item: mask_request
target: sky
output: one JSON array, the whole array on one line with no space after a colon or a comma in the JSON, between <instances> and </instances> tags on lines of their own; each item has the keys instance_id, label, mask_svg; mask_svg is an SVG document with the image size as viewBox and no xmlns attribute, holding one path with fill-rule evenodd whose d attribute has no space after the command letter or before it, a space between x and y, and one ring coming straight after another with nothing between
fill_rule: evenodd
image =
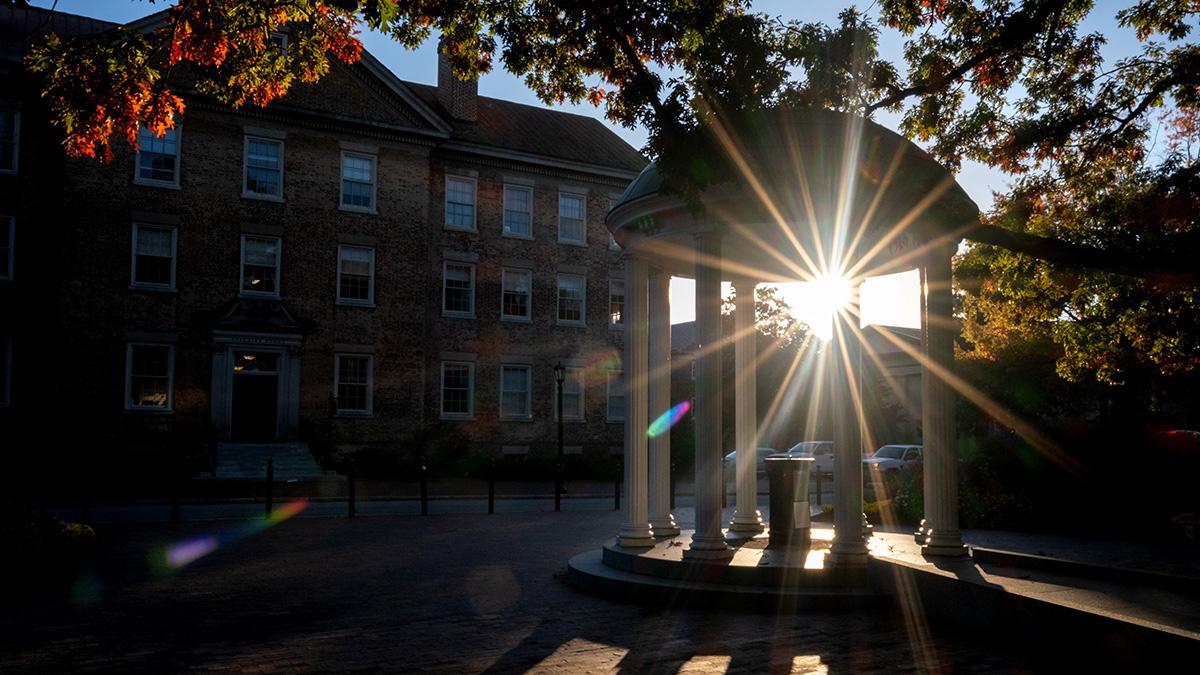
<instances>
[{"instance_id":1,"label":"sky","mask_svg":"<svg viewBox=\"0 0 1200 675\"><path fill-rule=\"evenodd\" d=\"M901 274L872 280L863 290L864 321L888 325L918 327L916 274ZM416 50L408 51L382 34L367 32L360 36L366 48L401 79L426 84L436 84L436 41L432 39ZM127 22L161 9L166 3L151 4L143 0L47 0L33 0L31 4L42 7L57 5L57 10L118 22ZM1097 0L1095 9L1083 23L1081 32L1100 32L1109 39L1103 53L1107 62L1129 55L1139 48L1130 30L1118 29L1113 17L1117 10L1128 3L1115 0ZM754 0L752 10L777 17L835 24L838 13L850 3L803 2L796 0ZM977 163L965 162L957 177L958 182L984 211L991 207L994 192L1005 192L1008 181L1005 174ZM545 106L519 79L499 66L481 78L478 88L481 95L541 106ZM821 294L802 284L780 286L795 314L811 325L826 325L828 317ZM672 323L694 320L694 285L691 280L675 278L671 287ZM564 104L554 108L596 117L636 148L644 147L647 136L645 128L623 128L604 119L602 111L588 104L578 105ZM902 38L885 29L880 35L879 56L902 65ZM874 120L889 129L898 129L899 116L884 112ZM859 2L859 7L872 7L872 2Z\"/></svg>"}]
</instances>

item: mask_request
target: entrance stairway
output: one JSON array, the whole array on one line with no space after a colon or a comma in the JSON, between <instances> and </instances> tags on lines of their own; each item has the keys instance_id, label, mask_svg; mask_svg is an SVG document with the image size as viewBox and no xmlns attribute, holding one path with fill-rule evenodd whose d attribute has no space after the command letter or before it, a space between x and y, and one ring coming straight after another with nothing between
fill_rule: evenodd
<instances>
[{"instance_id":1,"label":"entrance stairway","mask_svg":"<svg viewBox=\"0 0 1200 675\"><path fill-rule=\"evenodd\" d=\"M214 472L203 476L218 480L265 480L268 459L273 459L274 481L285 481L318 479L327 475L315 461L306 443L219 443L217 451L218 462Z\"/></svg>"}]
</instances>

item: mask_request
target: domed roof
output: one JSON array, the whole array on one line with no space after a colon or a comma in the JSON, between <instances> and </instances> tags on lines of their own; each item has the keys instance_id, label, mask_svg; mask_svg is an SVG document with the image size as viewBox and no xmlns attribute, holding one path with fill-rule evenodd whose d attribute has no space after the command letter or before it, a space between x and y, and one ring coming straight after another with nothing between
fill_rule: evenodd
<instances>
[{"instance_id":1,"label":"domed roof","mask_svg":"<svg viewBox=\"0 0 1200 675\"><path fill-rule=\"evenodd\" d=\"M798 246L825 251L840 241L852 241L859 249L845 254L879 256L871 247L882 238L890 242L897 239L924 242L978 220L979 208L955 181L953 174L913 143L878 124L855 115L820 109L780 109L752 114L735 129L713 130L721 157L693 159L699 173L710 172L720 162L733 176L702 191L697 206L672 195L655 162L649 165L632 181L609 213L606 224L625 248L643 239L665 236L703 224L761 239L755 247L785 250ZM792 232L782 232L784 222Z\"/></svg>"}]
</instances>

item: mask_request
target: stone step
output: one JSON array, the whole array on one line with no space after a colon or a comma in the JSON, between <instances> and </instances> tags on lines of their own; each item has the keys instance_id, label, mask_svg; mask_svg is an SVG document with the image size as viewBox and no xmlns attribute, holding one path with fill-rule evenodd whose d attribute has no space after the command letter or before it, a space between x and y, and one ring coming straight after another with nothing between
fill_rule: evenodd
<instances>
[{"instance_id":1,"label":"stone step","mask_svg":"<svg viewBox=\"0 0 1200 675\"><path fill-rule=\"evenodd\" d=\"M321 478L325 473L316 462L308 446L302 443L250 444L222 443L217 448L217 465L210 477L217 479L264 479L268 460L272 460L274 479L278 481Z\"/></svg>"}]
</instances>

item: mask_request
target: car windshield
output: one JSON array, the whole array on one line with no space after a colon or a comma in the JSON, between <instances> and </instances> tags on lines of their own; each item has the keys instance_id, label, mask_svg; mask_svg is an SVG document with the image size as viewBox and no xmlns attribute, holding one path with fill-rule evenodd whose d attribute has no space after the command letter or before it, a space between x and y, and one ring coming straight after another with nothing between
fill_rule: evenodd
<instances>
[{"instance_id":1,"label":"car windshield","mask_svg":"<svg viewBox=\"0 0 1200 675\"><path fill-rule=\"evenodd\" d=\"M894 459L900 459L904 452L904 448L900 446L883 446L876 451L875 458Z\"/></svg>"},{"instance_id":2,"label":"car windshield","mask_svg":"<svg viewBox=\"0 0 1200 675\"><path fill-rule=\"evenodd\" d=\"M825 442L809 441L805 441L797 444L790 449L788 453L795 454L825 454L831 450L825 446L829 445Z\"/></svg>"}]
</instances>

